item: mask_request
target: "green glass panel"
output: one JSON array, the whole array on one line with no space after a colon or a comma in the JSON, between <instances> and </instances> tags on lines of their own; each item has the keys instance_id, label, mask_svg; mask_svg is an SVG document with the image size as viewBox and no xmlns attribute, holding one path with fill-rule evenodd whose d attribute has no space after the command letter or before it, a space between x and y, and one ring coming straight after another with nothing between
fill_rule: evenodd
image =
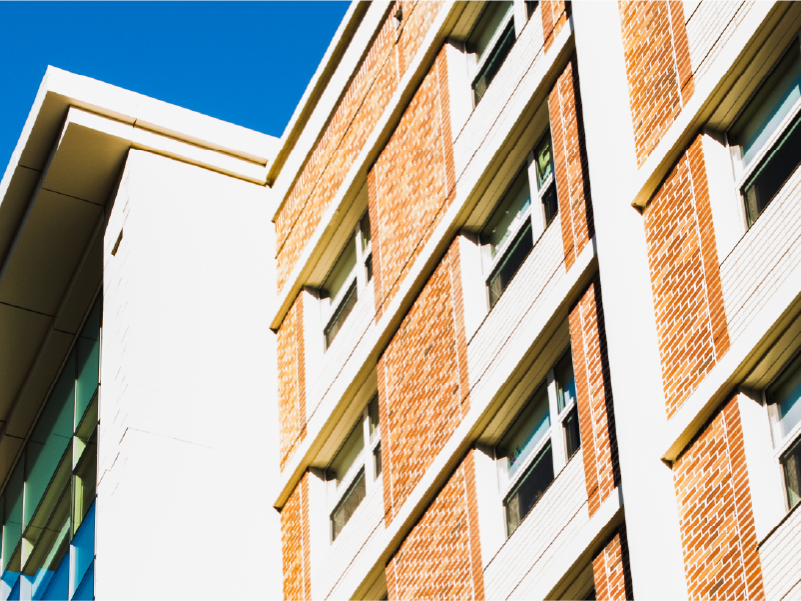
<instances>
[{"instance_id":1,"label":"green glass panel","mask_svg":"<svg viewBox=\"0 0 801 601\"><path fill-rule=\"evenodd\" d=\"M75 352L69 356L65 365L54 386L27 444L25 452L25 481L24 526L27 527L47 488L66 449L70 444L73 433L73 422L75 379Z\"/></svg>"},{"instance_id":2,"label":"green glass panel","mask_svg":"<svg viewBox=\"0 0 801 601\"><path fill-rule=\"evenodd\" d=\"M2 556L3 570L9 570L15 572L20 572L20 558L19 553L14 553L21 539L22 533L23 493L23 461L19 461L8 481L5 491L2 542Z\"/></svg>"},{"instance_id":3,"label":"green glass panel","mask_svg":"<svg viewBox=\"0 0 801 601\"><path fill-rule=\"evenodd\" d=\"M102 306L99 298L90 312L77 341L77 375L75 414L74 425L77 427L97 388L99 380L100 342L100 331Z\"/></svg>"},{"instance_id":4,"label":"green glass panel","mask_svg":"<svg viewBox=\"0 0 801 601\"><path fill-rule=\"evenodd\" d=\"M348 241L329 274L323 286L323 292L332 302L336 300L350 276L357 261L355 234Z\"/></svg>"},{"instance_id":5,"label":"green glass panel","mask_svg":"<svg viewBox=\"0 0 801 601\"><path fill-rule=\"evenodd\" d=\"M328 472L328 479L336 479L338 488L364 448L364 439L362 421L360 420L351 432L343 445L337 453L330 466Z\"/></svg>"},{"instance_id":6,"label":"green glass panel","mask_svg":"<svg viewBox=\"0 0 801 601\"><path fill-rule=\"evenodd\" d=\"M553 174L554 168L554 163L550 131L548 131L540 141L534 152L535 156L538 189L541 189L547 178Z\"/></svg>"},{"instance_id":7,"label":"green glass panel","mask_svg":"<svg viewBox=\"0 0 801 601\"><path fill-rule=\"evenodd\" d=\"M74 472L73 493L73 532L77 532L94 500L96 489L97 465L97 429L88 441Z\"/></svg>"}]
</instances>

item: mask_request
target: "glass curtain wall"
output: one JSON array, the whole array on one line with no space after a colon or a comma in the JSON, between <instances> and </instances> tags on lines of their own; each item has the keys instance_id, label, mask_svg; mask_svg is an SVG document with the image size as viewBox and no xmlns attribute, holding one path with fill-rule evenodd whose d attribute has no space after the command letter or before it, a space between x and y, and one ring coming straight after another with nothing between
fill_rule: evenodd
<instances>
[{"instance_id":1,"label":"glass curtain wall","mask_svg":"<svg viewBox=\"0 0 801 601\"><path fill-rule=\"evenodd\" d=\"M17 464L0 496L2 520L2 543L0 547L0 600L94 599L94 516L97 463L97 438L101 323L102 307L100 297L92 307L59 376L54 384Z\"/></svg>"}]
</instances>

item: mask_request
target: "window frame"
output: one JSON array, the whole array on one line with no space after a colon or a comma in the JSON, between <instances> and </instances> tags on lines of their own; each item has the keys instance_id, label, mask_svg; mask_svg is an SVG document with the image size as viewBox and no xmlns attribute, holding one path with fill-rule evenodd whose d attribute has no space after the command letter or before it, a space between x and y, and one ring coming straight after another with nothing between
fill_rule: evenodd
<instances>
[{"instance_id":1,"label":"window frame","mask_svg":"<svg viewBox=\"0 0 801 601\"><path fill-rule=\"evenodd\" d=\"M341 505L362 473L364 474L366 490L365 499L371 494L375 487L380 484L380 477L383 472L381 462L381 425L378 416L378 394L374 393L359 415L356 422L344 438L329 464L325 469L324 474L326 485L326 507L328 519L328 538L329 544L333 544L339 537L342 531L335 535L334 528L334 514L340 509ZM331 473L331 466L355 429L361 429L363 445L361 450L338 485L335 474ZM371 419L370 410L373 403L376 411L376 427L370 433ZM343 531L346 526L347 522L342 527Z\"/></svg>"},{"instance_id":2,"label":"window frame","mask_svg":"<svg viewBox=\"0 0 801 601\"><path fill-rule=\"evenodd\" d=\"M753 221L749 224L748 203L745 192L746 187L762 168L766 166L773 152L779 148L784 137L790 133L793 126L801 127L801 123L794 123L801 118L801 98L797 99L789 111L776 127L775 131L767 138L760 149L746 167L742 154L741 145L732 143L731 137L732 129L738 122L741 116L750 108L751 104L764 88L768 81L791 50L794 44L801 46L801 30L793 36L791 41L760 81L731 121L725 132L726 140L730 155L735 183L735 188L742 207L745 230L748 231L772 202L775 196L768 200L762 210L753 217Z\"/></svg>"},{"instance_id":3,"label":"window frame","mask_svg":"<svg viewBox=\"0 0 801 601\"><path fill-rule=\"evenodd\" d=\"M781 379L797 360L801 359L801 352L797 352L779 371L767 386L761 391L762 399L768 418L772 446L772 455L773 464L778 470L781 483L784 508L788 512L801 505L801 501L790 507L786 476L782 461L782 457L797 444L801 442L801 420L786 434L779 440L777 440L775 425L779 422L778 409L779 402L769 402L768 390ZM801 362L797 367L801 370ZM797 401L801 404L801 398Z\"/></svg>"},{"instance_id":4,"label":"window frame","mask_svg":"<svg viewBox=\"0 0 801 601\"><path fill-rule=\"evenodd\" d=\"M572 454L568 455L566 429L565 423L575 410L577 418L578 403L575 395L559 412L556 370L562 361L569 357L575 387L575 370L573 365L571 349L569 345L548 370L544 379L539 382L509 422L493 447L493 459L495 463L499 495L501 502L504 522L508 524L507 507L509 500L526 477L549 444L551 448L554 478L546 489L555 481L559 474L576 454L582 445L581 439ZM516 422L545 386L548 404L549 425L536 445L523 460L517 469L515 474L503 481L503 473L510 469L505 464L507 456L499 456L499 449ZM513 531L505 533L507 538L511 537L525 518L525 514ZM529 510L533 509L539 501L536 501Z\"/></svg>"},{"instance_id":5,"label":"window frame","mask_svg":"<svg viewBox=\"0 0 801 601\"><path fill-rule=\"evenodd\" d=\"M468 49L468 53L474 57L470 64L470 90L474 108L478 105L488 89L494 76L487 84L485 91L480 97L476 93L476 84L483 74L484 69L491 60L495 58L502 42L506 36L510 23L515 42L519 34L515 18L517 0L512 0L508 13L499 24L489 41L483 56L479 60L475 60L476 53ZM488 0L483 8L466 38L469 41L477 31L486 12L494 3Z\"/></svg>"},{"instance_id":6,"label":"window frame","mask_svg":"<svg viewBox=\"0 0 801 601\"><path fill-rule=\"evenodd\" d=\"M487 307L491 310L500 299L506 287L499 293L497 298L493 303L491 289L491 283L501 270L522 236L526 228L530 224L532 240L531 249L533 249L540 237L544 234L559 212L558 199L558 192L556 188L554 148L549 123L543 134L539 136L533 148L526 156L524 163L512 178L481 229L478 236L481 252L485 283ZM484 230L503 205L517 180L525 171L530 201L529 206L522 215L518 223L505 240L497 249L493 257L492 245L487 240ZM549 139L551 151L550 172L539 187L536 169L536 151L541 148L545 139ZM544 200L552 190L556 200L556 209L549 221L546 211ZM534 210L535 199L540 207L538 212ZM535 224L534 217L538 213L540 221Z\"/></svg>"},{"instance_id":7,"label":"window frame","mask_svg":"<svg viewBox=\"0 0 801 601\"><path fill-rule=\"evenodd\" d=\"M348 237L346 245L341 250L324 280L319 293L321 321L323 325L323 352L328 351L333 345L337 335L344 327L349 317L372 281L372 241L369 212L365 212L359 220ZM324 285L332 275L339 261L347 250L347 245L353 243L356 247L356 262L345 278L339 291L335 297L328 296ZM345 310L353 294L356 298L351 307ZM329 333L337 326L333 336L329 340Z\"/></svg>"}]
</instances>

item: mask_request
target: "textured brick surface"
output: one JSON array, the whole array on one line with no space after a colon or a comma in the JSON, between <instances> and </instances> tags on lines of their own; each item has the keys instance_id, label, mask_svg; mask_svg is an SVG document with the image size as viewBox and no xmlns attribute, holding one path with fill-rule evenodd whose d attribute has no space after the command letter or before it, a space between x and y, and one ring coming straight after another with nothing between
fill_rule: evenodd
<instances>
[{"instance_id":1,"label":"textured brick surface","mask_svg":"<svg viewBox=\"0 0 801 601\"><path fill-rule=\"evenodd\" d=\"M596 595L597 600L624 600L633 599L633 592L625 524L622 525L594 558L592 564Z\"/></svg>"},{"instance_id":2,"label":"textured brick surface","mask_svg":"<svg viewBox=\"0 0 801 601\"><path fill-rule=\"evenodd\" d=\"M424 36L443 4L439 2L415 2L402 2L403 17L401 28L396 28L394 16L396 10L392 8L348 88L339 102L325 130L303 167L276 220L278 289L280 290L294 267L304 247L320 223L322 216L337 193L351 165L363 148L423 40Z\"/></svg>"},{"instance_id":3,"label":"textured brick surface","mask_svg":"<svg viewBox=\"0 0 801 601\"><path fill-rule=\"evenodd\" d=\"M446 54L444 48L416 92L386 146L382 151L368 176L369 212L374 234L373 253L377 311L380 316L384 307L393 297L417 254L429 238L455 193L455 181L448 91L448 80Z\"/></svg>"},{"instance_id":4,"label":"textured brick surface","mask_svg":"<svg viewBox=\"0 0 801 601\"><path fill-rule=\"evenodd\" d=\"M378 362L379 409L382 426L383 479L386 520L390 522L468 411L469 403L464 334L460 337L458 331L463 328L459 271L458 243L454 243L416 300Z\"/></svg>"},{"instance_id":5,"label":"textured brick surface","mask_svg":"<svg viewBox=\"0 0 801 601\"><path fill-rule=\"evenodd\" d=\"M620 483L620 475L615 428L613 405L599 277L597 275L569 316L570 336L576 386L580 432L582 445L589 512L591 516L597 511L601 504Z\"/></svg>"},{"instance_id":6,"label":"textured brick surface","mask_svg":"<svg viewBox=\"0 0 801 601\"><path fill-rule=\"evenodd\" d=\"M280 448L280 466L282 470L296 448L305 435L306 410L305 405L305 381L303 327L303 297L299 296L291 308L278 331L277 342L279 418Z\"/></svg>"},{"instance_id":7,"label":"textured brick surface","mask_svg":"<svg viewBox=\"0 0 801 601\"><path fill-rule=\"evenodd\" d=\"M546 53L553 43L554 39L559 33L566 22L569 15L570 4L564 0L543 0L540 2L543 31L544 47Z\"/></svg>"},{"instance_id":8,"label":"textured brick surface","mask_svg":"<svg viewBox=\"0 0 801 601\"><path fill-rule=\"evenodd\" d=\"M730 347L720 280L720 274L701 139L699 135L678 162L646 208L644 222L660 352L667 413L670 418Z\"/></svg>"},{"instance_id":9,"label":"textured brick surface","mask_svg":"<svg viewBox=\"0 0 801 601\"><path fill-rule=\"evenodd\" d=\"M764 598L761 566L754 521L737 396L726 402L674 464L673 469L689 598L752 599Z\"/></svg>"},{"instance_id":10,"label":"textured brick surface","mask_svg":"<svg viewBox=\"0 0 801 601\"><path fill-rule=\"evenodd\" d=\"M626 67L638 165L643 164L693 94L694 86L682 1L656 2L635 0L625 1L620 0L619 5Z\"/></svg>"},{"instance_id":11,"label":"textured brick surface","mask_svg":"<svg viewBox=\"0 0 801 601\"><path fill-rule=\"evenodd\" d=\"M574 54L557 80L548 98L552 138L554 149L554 163L563 241L566 266L569 270L594 233L593 220L589 181L589 172L586 152L576 59Z\"/></svg>"},{"instance_id":12,"label":"textured brick surface","mask_svg":"<svg viewBox=\"0 0 801 601\"><path fill-rule=\"evenodd\" d=\"M305 474L282 509L281 514L281 531L283 574L283 591L285 600L311 600L310 544L309 521L308 474Z\"/></svg>"},{"instance_id":13,"label":"textured brick surface","mask_svg":"<svg viewBox=\"0 0 801 601\"><path fill-rule=\"evenodd\" d=\"M389 599L430 599L449 600L484 599L484 588L477 518L474 463L471 451L427 509L419 521L412 529L386 567Z\"/></svg>"}]
</instances>

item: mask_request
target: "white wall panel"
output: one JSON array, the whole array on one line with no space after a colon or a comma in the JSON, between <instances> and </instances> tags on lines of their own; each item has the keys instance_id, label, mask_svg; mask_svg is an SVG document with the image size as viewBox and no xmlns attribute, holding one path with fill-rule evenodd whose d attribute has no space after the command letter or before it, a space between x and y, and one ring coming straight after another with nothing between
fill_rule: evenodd
<instances>
[{"instance_id":1,"label":"white wall panel","mask_svg":"<svg viewBox=\"0 0 801 601\"><path fill-rule=\"evenodd\" d=\"M801 258L801 170L797 170L720 266L721 281L730 337L732 342L736 341L748 324L777 291L792 272L799 268Z\"/></svg>"},{"instance_id":2,"label":"white wall panel","mask_svg":"<svg viewBox=\"0 0 801 601\"><path fill-rule=\"evenodd\" d=\"M766 540L761 543L759 550L762 566L763 579L766 599L796 599L801 598L801 564L797 559L801 554L801 511L795 510Z\"/></svg>"}]
</instances>

